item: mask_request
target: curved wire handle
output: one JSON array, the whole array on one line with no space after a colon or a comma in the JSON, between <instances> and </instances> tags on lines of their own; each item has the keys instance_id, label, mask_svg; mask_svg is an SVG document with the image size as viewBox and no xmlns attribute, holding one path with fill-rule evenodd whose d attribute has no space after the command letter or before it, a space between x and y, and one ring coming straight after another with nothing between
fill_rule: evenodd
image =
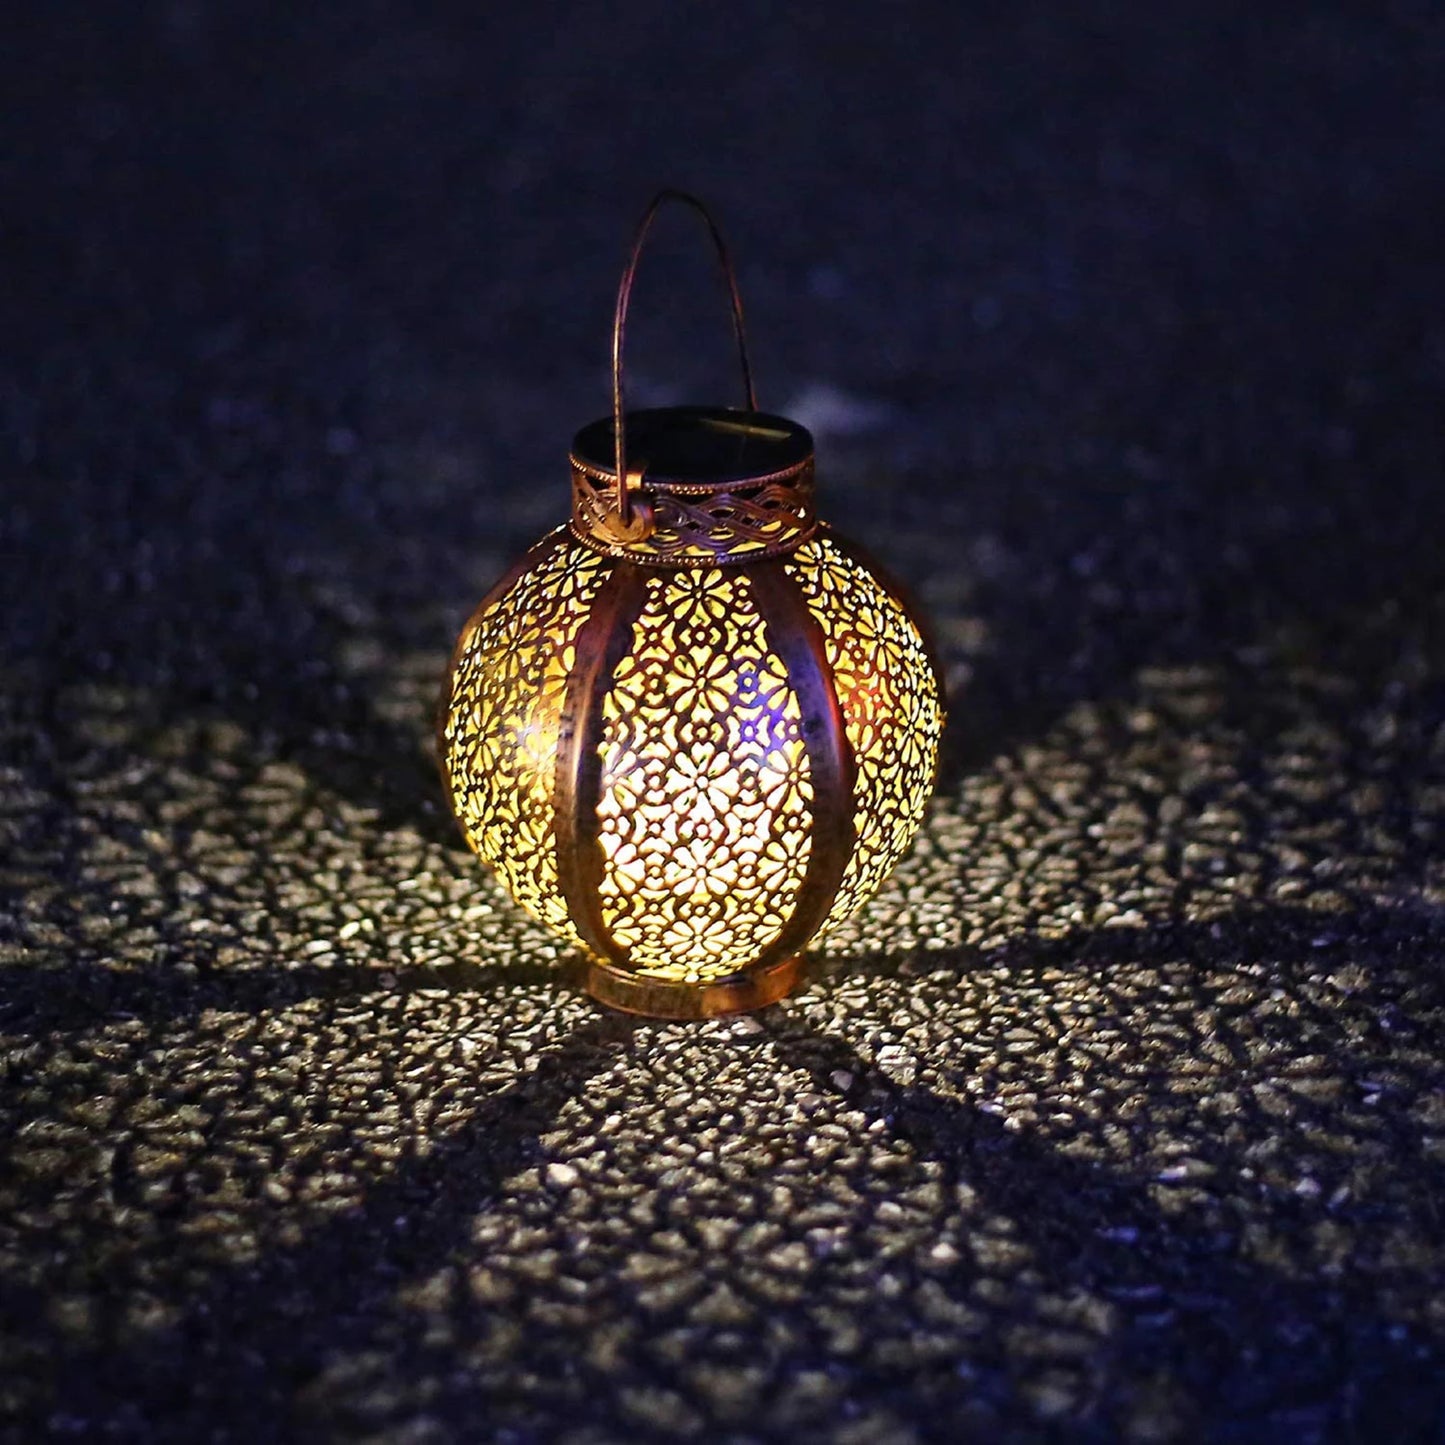
<instances>
[{"instance_id":1,"label":"curved wire handle","mask_svg":"<svg viewBox=\"0 0 1445 1445\"><path fill-rule=\"evenodd\" d=\"M715 221L708 209L695 195L673 188L662 188L652 199L635 233L627 264L620 282L615 311L612 344L613 401L616 477L616 509L623 527L630 528L633 522L631 496L635 484L626 469L622 360L625 325L636 271L646 237L657 214L666 203L674 201L687 205L699 214L709 231L729 290L734 331L748 411L757 411L757 406L746 341L742 304L734 271L726 245Z\"/></svg>"}]
</instances>

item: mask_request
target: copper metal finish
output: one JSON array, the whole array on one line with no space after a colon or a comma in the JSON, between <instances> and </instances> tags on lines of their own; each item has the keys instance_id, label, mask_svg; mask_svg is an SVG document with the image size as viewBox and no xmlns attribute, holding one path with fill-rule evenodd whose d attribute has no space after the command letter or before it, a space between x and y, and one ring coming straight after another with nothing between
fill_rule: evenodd
<instances>
[{"instance_id":1,"label":"copper metal finish","mask_svg":"<svg viewBox=\"0 0 1445 1445\"><path fill-rule=\"evenodd\" d=\"M624 339L633 286L644 243L657 214L669 201L689 206L701 217L713 242L727 286L744 394L744 411L696 410L696 424L741 436L788 438L806 434L787 420L759 415L748 353L741 299L727 247L711 214L695 196L667 188L654 196L635 234L617 294L612 341L612 421L608 465L572 450L573 535L609 556L655 565L707 566L775 556L801 543L814 529L812 450L790 460L788 465L759 471L745 467L707 480L688 480L660 475L648 456L632 455L624 401Z\"/></svg>"},{"instance_id":2,"label":"copper metal finish","mask_svg":"<svg viewBox=\"0 0 1445 1445\"><path fill-rule=\"evenodd\" d=\"M557 859L559 884L582 940L600 957L614 957L617 950L602 918L599 887L604 864L597 831L603 696L610 687L616 667L630 645L633 627L645 599L645 575L635 568L621 564L614 568L594 600L593 610L577 639L577 664L568 679L556 757Z\"/></svg>"},{"instance_id":3,"label":"copper metal finish","mask_svg":"<svg viewBox=\"0 0 1445 1445\"><path fill-rule=\"evenodd\" d=\"M621 1011L646 1017L679 1020L699 1020L758 1010L789 995L805 980L806 964L802 957L795 955L707 985L682 983L628 972L584 959L571 970L574 982L597 1001Z\"/></svg>"},{"instance_id":4,"label":"copper metal finish","mask_svg":"<svg viewBox=\"0 0 1445 1445\"><path fill-rule=\"evenodd\" d=\"M619 291L613 338L613 416L582 429L572 447L573 516L509 572L468 621L452 660L438 735L443 775L461 830L516 897L572 945L575 977L596 1000L625 1011L667 1018L701 1018L761 1007L789 993L803 978L802 952L816 935L852 913L879 885L917 830L935 771L942 712L938 669L901 594L816 519L812 439L797 423L756 410L736 283L716 225L695 198L670 190L655 198L638 230ZM627 308L641 247L656 211L670 199L693 206L709 226L729 287L748 410L685 406L624 414L621 357Z\"/></svg>"},{"instance_id":5,"label":"copper metal finish","mask_svg":"<svg viewBox=\"0 0 1445 1445\"><path fill-rule=\"evenodd\" d=\"M727 246L709 210L695 195L671 188L664 188L653 197L637 228L619 286L614 315L612 346L613 424L615 444L615 505L624 532L633 531L632 505L641 471L631 472L626 465L626 441L624 421L623 356L625 326L637 268L646 238L659 211L671 201L688 206L702 218L711 238L729 291L732 319L743 382L746 411L755 412L757 408L745 333L741 298Z\"/></svg>"},{"instance_id":6,"label":"copper metal finish","mask_svg":"<svg viewBox=\"0 0 1445 1445\"><path fill-rule=\"evenodd\" d=\"M789 468L761 476L715 483L688 483L649 477L643 491L640 471L633 473L637 483L631 488L633 527L625 531L615 508L615 475L576 456L571 456L573 507L571 530L578 539L609 556L628 559L643 565L700 567L742 564L789 552L813 535L817 522L814 506L814 462L811 455Z\"/></svg>"},{"instance_id":7,"label":"copper metal finish","mask_svg":"<svg viewBox=\"0 0 1445 1445\"><path fill-rule=\"evenodd\" d=\"M802 734L808 754L814 796L811 822L812 844L806 873L789 921L773 945L759 957L759 968L805 947L821 927L836 896L855 841L852 817L855 762L844 728L823 634L807 608L800 589L775 560L751 568L749 577L766 624L770 644L785 665L789 682L800 701Z\"/></svg>"}]
</instances>

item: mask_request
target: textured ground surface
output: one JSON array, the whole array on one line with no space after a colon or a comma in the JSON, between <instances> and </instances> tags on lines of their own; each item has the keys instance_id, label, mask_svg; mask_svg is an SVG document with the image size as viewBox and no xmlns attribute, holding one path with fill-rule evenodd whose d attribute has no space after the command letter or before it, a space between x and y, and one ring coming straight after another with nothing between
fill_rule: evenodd
<instances>
[{"instance_id":1,"label":"textured ground surface","mask_svg":"<svg viewBox=\"0 0 1445 1445\"><path fill-rule=\"evenodd\" d=\"M310 11L180 3L29 7L0 50L3 701L0 740L5 1167L0 1173L0 1414L17 1439L499 1441L1405 1441L1445 1439L1445 658L1442 654L1442 29L1435 6L1001 7L991 21L949 4L777 20L750 4L489 22L422 1ZM699 1027L631 1025L556 987L550 941L506 902L452 837L423 748L435 683L457 626L502 561L562 516L569 433L604 407L605 326L625 235L652 184L689 182L717 201L740 255L763 401L816 425L832 517L890 559L935 615L955 691L948 768L922 841L883 895L830 947L806 993L754 1019ZM727 354L713 279L673 226L640 288L635 396L717 398Z\"/></svg>"}]
</instances>

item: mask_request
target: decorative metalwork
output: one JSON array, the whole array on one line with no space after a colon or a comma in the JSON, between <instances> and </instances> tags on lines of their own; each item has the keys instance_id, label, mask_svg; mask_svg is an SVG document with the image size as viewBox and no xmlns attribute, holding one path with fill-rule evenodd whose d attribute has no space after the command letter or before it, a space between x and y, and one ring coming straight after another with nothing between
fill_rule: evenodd
<instances>
[{"instance_id":1,"label":"decorative metalwork","mask_svg":"<svg viewBox=\"0 0 1445 1445\"><path fill-rule=\"evenodd\" d=\"M944 720L941 694L924 640L899 598L828 535L801 547L788 561L786 568L802 589L809 609L823 630L847 740L856 763L853 824L857 841L824 930L848 917L875 892L909 847L922 821L937 770L938 744Z\"/></svg>"},{"instance_id":2,"label":"decorative metalwork","mask_svg":"<svg viewBox=\"0 0 1445 1445\"><path fill-rule=\"evenodd\" d=\"M585 428L573 453L574 525L550 534L489 595L466 626L451 664L439 736L442 768L462 831L519 902L560 933L582 963L584 985L600 999L638 1012L692 1017L762 1005L788 991L800 977L798 957L812 938L854 912L876 890L914 838L931 791L944 712L939 678L920 632L895 588L812 516L812 442L797 424L756 412L732 413L685 407L624 417L620 409L620 329L636 248L619 299L614 427ZM647 436L684 436L688 480L627 468L622 431L640 417L658 423ZM576 454L598 428L617 441L614 473ZM719 476L696 477L709 463L709 428L737 432ZM733 286L734 313L745 364L740 307Z\"/></svg>"},{"instance_id":3,"label":"decorative metalwork","mask_svg":"<svg viewBox=\"0 0 1445 1445\"><path fill-rule=\"evenodd\" d=\"M554 791L556 751L567 681L575 662L575 639L606 569L602 558L580 555L559 529L527 556L531 565L494 588L465 627L455 653L450 684L451 704L442 714L441 750L446 763L454 812L477 854L495 869L515 900L574 944L579 942L558 889L554 841Z\"/></svg>"},{"instance_id":4,"label":"decorative metalwork","mask_svg":"<svg viewBox=\"0 0 1445 1445\"><path fill-rule=\"evenodd\" d=\"M597 818L605 865L600 887L603 924L634 970L689 982L709 981L745 968L778 938L794 907L809 857L812 787L798 704L781 661L771 650L746 575L718 569L649 578L647 601L633 629L632 644L603 699L602 768Z\"/></svg>"},{"instance_id":5,"label":"decorative metalwork","mask_svg":"<svg viewBox=\"0 0 1445 1445\"><path fill-rule=\"evenodd\" d=\"M616 476L575 456L571 456L573 491L573 535L608 555L653 565L704 567L757 560L781 554L802 544L815 531L813 458L772 475L739 483L687 484L646 477L645 488L653 510L649 534L631 542L617 540L609 529L615 503Z\"/></svg>"}]
</instances>

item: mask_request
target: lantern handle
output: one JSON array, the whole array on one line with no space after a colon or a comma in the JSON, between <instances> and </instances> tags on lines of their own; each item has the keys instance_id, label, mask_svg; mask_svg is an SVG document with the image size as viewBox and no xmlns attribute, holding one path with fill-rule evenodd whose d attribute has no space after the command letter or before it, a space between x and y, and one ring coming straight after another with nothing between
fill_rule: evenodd
<instances>
[{"instance_id":1,"label":"lantern handle","mask_svg":"<svg viewBox=\"0 0 1445 1445\"><path fill-rule=\"evenodd\" d=\"M748 411L758 410L747 347L741 298L729 253L715 219L700 199L688 192L669 187L655 193L637 228L618 290L612 340L613 417L615 444L616 484L616 510L623 529L633 530L632 492L641 479L630 476L626 468L622 358L625 327L636 270L647 235L658 212L670 201L690 206L701 217L711 236L729 291L733 325ZM650 534L651 518L637 520Z\"/></svg>"}]
</instances>

